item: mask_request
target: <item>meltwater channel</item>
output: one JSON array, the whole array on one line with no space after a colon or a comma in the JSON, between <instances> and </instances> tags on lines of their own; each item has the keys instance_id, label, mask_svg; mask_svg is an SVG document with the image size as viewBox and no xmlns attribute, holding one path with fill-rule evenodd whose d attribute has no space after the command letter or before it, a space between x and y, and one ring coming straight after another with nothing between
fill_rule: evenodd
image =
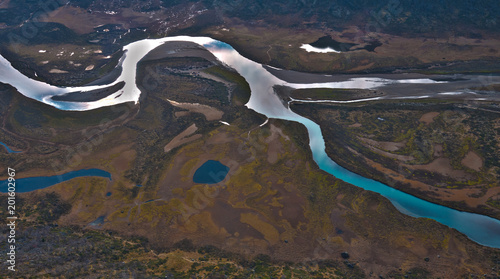
<instances>
[{"instance_id":1,"label":"meltwater channel","mask_svg":"<svg viewBox=\"0 0 500 279\"><path fill-rule=\"evenodd\" d=\"M84 87L58 87L30 79L14 69L6 59L0 56L0 82L11 84L23 95L40 101L64 110L87 110L132 101L138 102L140 93L135 83L137 64L146 54L168 42L192 42L204 47L223 63L234 69L247 80L250 86L251 94L247 107L270 118L282 119L302 123L308 130L311 150L315 161L321 169L344 181L354 185L380 194L389 199L396 208L403 213L415 217L430 218L461 232L477 243L491 247L500 248L500 220L477 214L459 211L423 200L395 189L376 181L362 177L339 166L328 157L325 150L325 143L319 125L310 120L295 113L285 106L274 92L273 87L277 85L299 88L345 88L368 89L392 84L403 83L414 84L437 83L429 79L404 79L394 80L370 77L366 78L353 78L345 81L321 83L310 83L302 84L286 82L269 73L263 66L242 56L228 44L206 37L177 36L158 39L148 39L135 42L123 47L125 53L119 64L123 69L121 74L112 84ZM91 102L64 102L52 100L51 97L77 91L83 92L106 87L121 81L127 83L123 89L100 100Z\"/></svg>"}]
</instances>

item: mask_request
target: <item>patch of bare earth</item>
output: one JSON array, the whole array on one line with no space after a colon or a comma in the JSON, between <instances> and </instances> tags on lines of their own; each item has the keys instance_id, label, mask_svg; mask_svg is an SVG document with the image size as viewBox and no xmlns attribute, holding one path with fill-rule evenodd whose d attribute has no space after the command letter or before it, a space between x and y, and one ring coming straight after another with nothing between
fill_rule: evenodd
<instances>
[{"instance_id":1,"label":"patch of bare earth","mask_svg":"<svg viewBox=\"0 0 500 279\"><path fill-rule=\"evenodd\" d=\"M222 199L220 198L215 200L214 205L208 208L208 210L211 214L213 220L216 225L220 227L225 229L228 233L236 237L248 237L257 238L261 237L258 231L253 228L247 224L240 222L240 215L246 213L253 212L249 209L235 208Z\"/></svg>"},{"instance_id":2,"label":"patch of bare earth","mask_svg":"<svg viewBox=\"0 0 500 279\"><path fill-rule=\"evenodd\" d=\"M363 138L360 137L361 140L367 143L380 149L382 149L388 151L396 151L405 146L406 145L406 141L398 142L384 142L376 141L371 139Z\"/></svg>"},{"instance_id":3,"label":"patch of bare earth","mask_svg":"<svg viewBox=\"0 0 500 279\"><path fill-rule=\"evenodd\" d=\"M288 136L284 135L281 129L272 124L270 125L271 135L266 139L266 143L268 143L268 154L267 159L269 163L273 164L277 162L279 158L279 156L278 155L285 152L284 148L280 141L281 136L282 137L286 140L290 140Z\"/></svg>"},{"instance_id":4,"label":"patch of bare earth","mask_svg":"<svg viewBox=\"0 0 500 279\"><path fill-rule=\"evenodd\" d=\"M50 73L61 74L68 73L68 71L61 70L57 69L52 69L48 72Z\"/></svg>"},{"instance_id":5,"label":"patch of bare earth","mask_svg":"<svg viewBox=\"0 0 500 279\"><path fill-rule=\"evenodd\" d=\"M204 115L207 121L220 120L225 112L223 112L215 108L209 106L196 103L180 103L175 101L169 100L168 100L172 105L181 108L188 110L191 112L196 113L200 113ZM178 115L176 112L176 116Z\"/></svg>"},{"instance_id":6,"label":"patch of bare earth","mask_svg":"<svg viewBox=\"0 0 500 279\"><path fill-rule=\"evenodd\" d=\"M479 171L483 165L483 161L481 157L474 152L473 151L469 151L467 154L461 161L462 164L467 167L474 170Z\"/></svg>"},{"instance_id":7,"label":"patch of bare earth","mask_svg":"<svg viewBox=\"0 0 500 279\"><path fill-rule=\"evenodd\" d=\"M175 137L164 147L164 151L167 152L181 145L195 140L201 138L202 134L199 134L191 135L196 132L197 128L196 124L192 124L192 125Z\"/></svg>"},{"instance_id":8,"label":"patch of bare earth","mask_svg":"<svg viewBox=\"0 0 500 279\"><path fill-rule=\"evenodd\" d=\"M434 172L444 175L448 176L456 180L462 180L473 179L472 175L469 174L463 170L456 170L452 167L448 158L438 158L428 164L424 165L404 165L404 166L412 169L423 170Z\"/></svg>"},{"instance_id":9,"label":"patch of bare earth","mask_svg":"<svg viewBox=\"0 0 500 279\"><path fill-rule=\"evenodd\" d=\"M405 142L381 142L370 139L359 137L359 139L365 143L364 145L374 152L383 156L399 160L404 162L414 160L413 156L400 155L391 153L384 150L392 151L396 151L405 146Z\"/></svg>"},{"instance_id":10,"label":"patch of bare earth","mask_svg":"<svg viewBox=\"0 0 500 279\"><path fill-rule=\"evenodd\" d=\"M425 113L419 120L420 122L424 122L425 124L429 124L433 122L435 117L437 117L439 114L439 112L428 112L430 113Z\"/></svg>"},{"instance_id":11,"label":"patch of bare earth","mask_svg":"<svg viewBox=\"0 0 500 279\"><path fill-rule=\"evenodd\" d=\"M444 155L443 150L443 146L440 144L435 144L434 147L434 151L433 156L436 157L442 157Z\"/></svg>"},{"instance_id":12,"label":"patch of bare earth","mask_svg":"<svg viewBox=\"0 0 500 279\"><path fill-rule=\"evenodd\" d=\"M228 133L224 132L220 132L206 140L206 144L209 145L224 144L233 141L233 139Z\"/></svg>"}]
</instances>

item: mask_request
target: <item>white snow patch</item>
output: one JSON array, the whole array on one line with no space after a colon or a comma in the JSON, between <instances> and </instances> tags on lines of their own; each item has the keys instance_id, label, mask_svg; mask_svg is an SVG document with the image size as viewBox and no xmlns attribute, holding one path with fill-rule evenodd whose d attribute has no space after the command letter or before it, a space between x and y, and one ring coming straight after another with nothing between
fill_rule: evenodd
<instances>
[{"instance_id":1,"label":"white snow patch","mask_svg":"<svg viewBox=\"0 0 500 279\"><path fill-rule=\"evenodd\" d=\"M341 53L341 52L328 47L328 48L321 49L323 48L317 48L312 46L308 44L301 44L303 45L299 48L306 50L308 52L325 53L332 53L330 52L337 53Z\"/></svg>"}]
</instances>

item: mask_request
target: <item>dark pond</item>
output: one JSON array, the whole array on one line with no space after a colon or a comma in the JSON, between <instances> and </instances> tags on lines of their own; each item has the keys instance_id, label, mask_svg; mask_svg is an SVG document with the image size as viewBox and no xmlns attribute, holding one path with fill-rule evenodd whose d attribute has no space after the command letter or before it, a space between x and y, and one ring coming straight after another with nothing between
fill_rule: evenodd
<instances>
[{"instance_id":1,"label":"dark pond","mask_svg":"<svg viewBox=\"0 0 500 279\"><path fill-rule=\"evenodd\" d=\"M229 171L229 168L218 161L213 160L209 160L198 168L194 174L193 179L194 183L207 184L215 184L220 182L224 180L226 176Z\"/></svg>"},{"instance_id":2,"label":"dark pond","mask_svg":"<svg viewBox=\"0 0 500 279\"><path fill-rule=\"evenodd\" d=\"M359 44L338 42L329 36L325 36L320 38L316 41L310 44L311 46L322 49L328 48L328 47L341 52L345 52L357 50L364 49L370 52L374 52L377 47L382 46L381 42L377 40L370 41L365 46L361 47L357 46ZM358 47L352 48L356 46Z\"/></svg>"},{"instance_id":3,"label":"dark pond","mask_svg":"<svg viewBox=\"0 0 500 279\"><path fill-rule=\"evenodd\" d=\"M345 52L349 51L350 48L356 45L357 44L347 43L342 43L337 41L333 39L329 36L325 36L320 38L316 41L312 43L309 44L312 46L318 48L324 49L329 47L337 51Z\"/></svg>"}]
</instances>

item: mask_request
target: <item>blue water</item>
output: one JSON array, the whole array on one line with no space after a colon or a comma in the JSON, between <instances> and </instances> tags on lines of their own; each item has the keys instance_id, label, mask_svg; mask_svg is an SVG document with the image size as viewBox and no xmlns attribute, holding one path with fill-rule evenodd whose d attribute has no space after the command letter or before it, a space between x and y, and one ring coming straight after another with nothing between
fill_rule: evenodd
<instances>
[{"instance_id":1,"label":"blue water","mask_svg":"<svg viewBox=\"0 0 500 279\"><path fill-rule=\"evenodd\" d=\"M333 175L337 178L354 185L370 191L376 192L389 199L395 207L403 213L415 217L423 217L433 219L445 225L455 229L466 235L472 240L480 244L491 247L500 248L500 220L482 215L460 211L426 201L388 186L382 183L361 176L351 172L343 168L331 160L327 155L325 151L325 143L318 125L310 120L301 121L308 129L310 140L310 144L314 159L321 169Z\"/></svg>"},{"instance_id":2,"label":"blue water","mask_svg":"<svg viewBox=\"0 0 500 279\"><path fill-rule=\"evenodd\" d=\"M209 48L213 47L217 49L223 49L230 50L234 50L234 48L230 45L224 42L215 40L215 41L208 43L203 45L204 47Z\"/></svg>"},{"instance_id":3,"label":"blue water","mask_svg":"<svg viewBox=\"0 0 500 279\"><path fill-rule=\"evenodd\" d=\"M196 183L205 184L215 184L220 182L224 180L226 176L229 171L229 167L222 164L218 161L213 160L209 160L197 169L193 177L193 181Z\"/></svg>"},{"instance_id":4,"label":"blue water","mask_svg":"<svg viewBox=\"0 0 500 279\"><path fill-rule=\"evenodd\" d=\"M15 192L20 193L30 192L36 190L43 189L68 180L78 177L87 177L91 176L98 177L103 177L111 179L111 174L106 171L98 169L81 169L83 170L73 171L61 175L49 176L33 177L16 179L15 184L16 188ZM0 192L6 193L8 188L8 180L0 181Z\"/></svg>"},{"instance_id":5,"label":"blue water","mask_svg":"<svg viewBox=\"0 0 500 279\"><path fill-rule=\"evenodd\" d=\"M9 148L5 143L1 142L0 141L0 145L4 146L6 149L8 153L19 153L22 151L15 151Z\"/></svg>"}]
</instances>

